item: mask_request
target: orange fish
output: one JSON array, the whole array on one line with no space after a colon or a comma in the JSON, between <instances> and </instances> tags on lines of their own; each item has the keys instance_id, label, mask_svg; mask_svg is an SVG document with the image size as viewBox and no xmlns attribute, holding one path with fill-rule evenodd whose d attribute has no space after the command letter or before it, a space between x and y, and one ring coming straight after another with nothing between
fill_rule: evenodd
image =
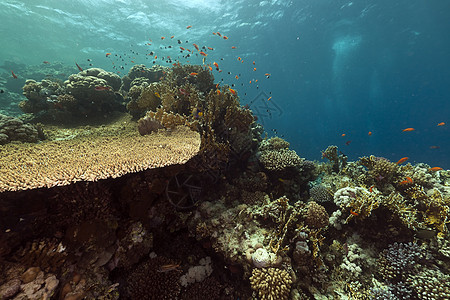
<instances>
[{"instance_id":1,"label":"orange fish","mask_svg":"<svg viewBox=\"0 0 450 300\"><path fill-rule=\"evenodd\" d=\"M241 57L236 58L240 61L241 59Z\"/></svg>"},{"instance_id":2,"label":"orange fish","mask_svg":"<svg viewBox=\"0 0 450 300\"><path fill-rule=\"evenodd\" d=\"M268 78L272 75L270 73L265 73L266 78Z\"/></svg>"},{"instance_id":3,"label":"orange fish","mask_svg":"<svg viewBox=\"0 0 450 300\"><path fill-rule=\"evenodd\" d=\"M12 76L15 80L16 79L18 78L14 72L12 71L11 70ZM77 65L79 69L81 68ZM81 69L81 71L82 71L82 70Z\"/></svg>"},{"instance_id":4,"label":"orange fish","mask_svg":"<svg viewBox=\"0 0 450 300\"><path fill-rule=\"evenodd\" d=\"M229 91L234 95L236 95L236 91L233 89L229 88Z\"/></svg>"},{"instance_id":5,"label":"orange fish","mask_svg":"<svg viewBox=\"0 0 450 300\"><path fill-rule=\"evenodd\" d=\"M199 48L197 44L193 43L193 45L198 52L199 50Z\"/></svg>"},{"instance_id":6,"label":"orange fish","mask_svg":"<svg viewBox=\"0 0 450 300\"><path fill-rule=\"evenodd\" d=\"M212 32L213 35L216 35L216 32Z\"/></svg>"},{"instance_id":7,"label":"orange fish","mask_svg":"<svg viewBox=\"0 0 450 300\"><path fill-rule=\"evenodd\" d=\"M207 54L202 51L198 52L203 56L205 56L206 58Z\"/></svg>"},{"instance_id":8,"label":"orange fish","mask_svg":"<svg viewBox=\"0 0 450 300\"><path fill-rule=\"evenodd\" d=\"M110 53L106 53L106 57L110 56L112 54Z\"/></svg>"},{"instance_id":9,"label":"orange fish","mask_svg":"<svg viewBox=\"0 0 450 300\"><path fill-rule=\"evenodd\" d=\"M173 39L174 37L174 35L173 35L169 38Z\"/></svg>"},{"instance_id":10,"label":"orange fish","mask_svg":"<svg viewBox=\"0 0 450 300\"><path fill-rule=\"evenodd\" d=\"M156 56L155 54L154 59L157 59L157 55Z\"/></svg>"},{"instance_id":11,"label":"orange fish","mask_svg":"<svg viewBox=\"0 0 450 300\"><path fill-rule=\"evenodd\" d=\"M208 66L209 70L212 71L214 69L210 66Z\"/></svg>"},{"instance_id":12,"label":"orange fish","mask_svg":"<svg viewBox=\"0 0 450 300\"><path fill-rule=\"evenodd\" d=\"M219 83L216 84L216 89L218 89L219 85Z\"/></svg>"},{"instance_id":13,"label":"orange fish","mask_svg":"<svg viewBox=\"0 0 450 300\"><path fill-rule=\"evenodd\" d=\"M253 68L253 71L256 71L256 68Z\"/></svg>"},{"instance_id":14,"label":"orange fish","mask_svg":"<svg viewBox=\"0 0 450 300\"><path fill-rule=\"evenodd\" d=\"M404 185L409 183L409 181L408 180L404 180L400 182L399 181L399 185Z\"/></svg>"},{"instance_id":15,"label":"orange fish","mask_svg":"<svg viewBox=\"0 0 450 300\"><path fill-rule=\"evenodd\" d=\"M221 94L220 90L217 90L217 94L220 95Z\"/></svg>"},{"instance_id":16,"label":"orange fish","mask_svg":"<svg viewBox=\"0 0 450 300\"><path fill-rule=\"evenodd\" d=\"M238 79L239 79L238 75L236 75L235 78Z\"/></svg>"},{"instance_id":17,"label":"orange fish","mask_svg":"<svg viewBox=\"0 0 450 300\"><path fill-rule=\"evenodd\" d=\"M166 38L163 36L162 35L161 40L164 40Z\"/></svg>"},{"instance_id":18,"label":"orange fish","mask_svg":"<svg viewBox=\"0 0 450 300\"><path fill-rule=\"evenodd\" d=\"M215 33L220 37L222 37L222 35L218 32Z\"/></svg>"},{"instance_id":19,"label":"orange fish","mask_svg":"<svg viewBox=\"0 0 450 300\"><path fill-rule=\"evenodd\" d=\"M433 167L429 169L429 171L436 172L434 171L444 170L440 167Z\"/></svg>"},{"instance_id":20,"label":"orange fish","mask_svg":"<svg viewBox=\"0 0 450 300\"><path fill-rule=\"evenodd\" d=\"M258 82L258 79L255 79L255 82Z\"/></svg>"},{"instance_id":21,"label":"orange fish","mask_svg":"<svg viewBox=\"0 0 450 300\"><path fill-rule=\"evenodd\" d=\"M432 149L438 149L441 147L434 145L433 145L428 148Z\"/></svg>"},{"instance_id":22,"label":"orange fish","mask_svg":"<svg viewBox=\"0 0 450 300\"><path fill-rule=\"evenodd\" d=\"M368 135L371 136L372 134L371 130L370 132L369 130Z\"/></svg>"},{"instance_id":23,"label":"orange fish","mask_svg":"<svg viewBox=\"0 0 450 300\"><path fill-rule=\"evenodd\" d=\"M253 61L253 65L255 65L255 61Z\"/></svg>"},{"instance_id":24,"label":"orange fish","mask_svg":"<svg viewBox=\"0 0 450 300\"><path fill-rule=\"evenodd\" d=\"M219 67L217 63L215 61L213 64L218 70Z\"/></svg>"},{"instance_id":25,"label":"orange fish","mask_svg":"<svg viewBox=\"0 0 450 300\"><path fill-rule=\"evenodd\" d=\"M401 131L406 132L415 131L415 129L413 128L406 128Z\"/></svg>"},{"instance_id":26,"label":"orange fish","mask_svg":"<svg viewBox=\"0 0 450 300\"><path fill-rule=\"evenodd\" d=\"M273 97L271 96L267 99L267 101L271 101L269 100Z\"/></svg>"},{"instance_id":27,"label":"orange fish","mask_svg":"<svg viewBox=\"0 0 450 300\"><path fill-rule=\"evenodd\" d=\"M186 49L180 46L180 49L183 51Z\"/></svg>"},{"instance_id":28,"label":"orange fish","mask_svg":"<svg viewBox=\"0 0 450 300\"><path fill-rule=\"evenodd\" d=\"M192 76L196 76L199 74L195 72L193 72L188 75Z\"/></svg>"},{"instance_id":29,"label":"orange fish","mask_svg":"<svg viewBox=\"0 0 450 300\"><path fill-rule=\"evenodd\" d=\"M447 123L443 122L441 122L436 125L438 126L443 126Z\"/></svg>"},{"instance_id":30,"label":"orange fish","mask_svg":"<svg viewBox=\"0 0 450 300\"><path fill-rule=\"evenodd\" d=\"M413 183L413 179L410 177L406 177L406 179L409 183Z\"/></svg>"},{"instance_id":31,"label":"orange fish","mask_svg":"<svg viewBox=\"0 0 450 300\"><path fill-rule=\"evenodd\" d=\"M227 36L223 36L223 39L227 40L229 38Z\"/></svg>"},{"instance_id":32,"label":"orange fish","mask_svg":"<svg viewBox=\"0 0 450 300\"><path fill-rule=\"evenodd\" d=\"M96 86L95 89L97 91L101 91L110 90L110 87L106 86Z\"/></svg>"},{"instance_id":33,"label":"orange fish","mask_svg":"<svg viewBox=\"0 0 450 300\"><path fill-rule=\"evenodd\" d=\"M356 211L355 213L351 208L350 210L350 214L354 216L358 216L359 215Z\"/></svg>"},{"instance_id":34,"label":"orange fish","mask_svg":"<svg viewBox=\"0 0 450 300\"><path fill-rule=\"evenodd\" d=\"M369 188L369 192L373 192L373 188L376 187L374 185Z\"/></svg>"},{"instance_id":35,"label":"orange fish","mask_svg":"<svg viewBox=\"0 0 450 300\"><path fill-rule=\"evenodd\" d=\"M193 26L189 25L185 28L188 29L193 28L191 27Z\"/></svg>"},{"instance_id":36,"label":"orange fish","mask_svg":"<svg viewBox=\"0 0 450 300\"><path fill-rule=\"evenodd\" d=\"M208 48L206 49L213 50L215 49L211 47L207 47Z\"/></svg>"},{"instance_id":37,"label":"orange fish","mask_svg":"<svg viewBox=\"0 0 450 300\"><path fill-rule=\"evenodd\" d=\"M396 162L397 165L401 164L409 159L409 157L405 157L401 158L398 162Z\"/></svg>"},{"instance_id":38,"label":"orange fish","mask_svg":"<svg viewBox=\"0 0 450 300\"><path fill-rule=\"evenodd\" d=\"M83 71L83 69L75 62L76 65L79 70L79 71ZM15 76L14 74L13 72L13 76ZM16 78L18 77L14 77Z\"/></svg>"},{"instance_id":39,"label":"orange fish","mask_svg":"<svg viewBox=\"0 0 450 300\"><path fill-rule=\"evenodd\" d=\"M347 135L344 133L340 135L343 137L345 137Z\"/></svg>"},{"instance_id":40,"label":"orange fish","mask_svg":"<svg viewBox=\"0 0 450 300\"><path fill-rule=\"evenodd\" d=\"M232 46L231 49L236 49L236 47L234 46Z\"/></svg>"}]
</instances>

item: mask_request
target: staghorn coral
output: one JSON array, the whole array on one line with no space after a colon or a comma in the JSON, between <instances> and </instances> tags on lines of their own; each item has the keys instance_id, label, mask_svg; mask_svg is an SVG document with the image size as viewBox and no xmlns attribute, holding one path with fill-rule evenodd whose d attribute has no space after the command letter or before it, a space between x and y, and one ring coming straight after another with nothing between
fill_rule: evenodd
<instances>
[{"instance_id":1,"label":"staghorn coral","mask_svg":"<svg viewBox=\"0 0 450 300\"><path fill-rule=\"evenodd\" d=\"M136 172L147 169L162 167L174 164L183 164L199 152L200 142L199 134L184 127L179 127L169 133L160 133L144 136L140 136L137 132L124 134L116 136L86 136L71 140L59 141L51 141L35 145L5 145L3 149L4 154L0 159L0 168L4 171L0 172L0 191L13 191L65 185L78 181L94 181L107 178L116 178L128 173Z\"/></svg>"},{"instance_id":2,"label":"staghorn coral","mask_svg":"<svg viewBox=\"0 0 450 300\"><path fill-rule=\"evenodd\" d=\"M39 136L38 131L35 126L25 123L19 119L0 114L0 145L4 145L13 141L17 141L30 143L34 143L39 141Z\"/></svg>"},{"instance_id":3,"label":"staghorn coral","mask_svg":"<svg viewBox=\"0 0 450 300\"><path fill-rule=\"evenodd\" d=\"M250 278L250 281L252 289L258 292L259 298L262 300L271 300L275 299L286 300L289 298L290 291L292 283L292 279L288 272L284 270L273 268L264 268L260 269L254 269Z\"/></svg>"}]
</instances>

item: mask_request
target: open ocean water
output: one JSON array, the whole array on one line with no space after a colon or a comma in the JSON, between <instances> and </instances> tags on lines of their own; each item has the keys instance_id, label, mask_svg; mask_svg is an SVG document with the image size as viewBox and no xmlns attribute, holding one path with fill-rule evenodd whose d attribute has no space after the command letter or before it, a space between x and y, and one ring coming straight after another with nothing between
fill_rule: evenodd
<instances>
[{"instance_id":1,"label":"open ocean water","mask_svg":"<svg viewBox=\"0 0 450 300\"><path fill-rule=\"evenodd\" d=\"M268 133L284 137L303 158L321 160L321 150L334 143L351 160L371 154L388 158L392 161L407 156L410 162L424 162L432 166L450 168L450 100L450 24L449 20L450 2L446 0L427 1L411 0L344 1L336 0L261 1L249 0L186 0L142 1L128 0L72 1L62 0L24 1L2 0L0 4L0 63L1 89L8 92L0 94L0 111L5 114L21 114L14 103L24 99L21 89L31 70L45 77L45 70L57 64L62 77L78 72L75 62L83 68L98 67L124 76L134 63L170 65L174 62L201 64L203 57L197 54L186 57L187 52L180 53L180 47L193 49L193 42L208 51L205 63L217 62L222 72L213 71L216 82L234 84L242 103L253 109ZM11 70L19 77L13 79ZM416 130L404 132L405 127Z\"/></svg>"}]
</instances>

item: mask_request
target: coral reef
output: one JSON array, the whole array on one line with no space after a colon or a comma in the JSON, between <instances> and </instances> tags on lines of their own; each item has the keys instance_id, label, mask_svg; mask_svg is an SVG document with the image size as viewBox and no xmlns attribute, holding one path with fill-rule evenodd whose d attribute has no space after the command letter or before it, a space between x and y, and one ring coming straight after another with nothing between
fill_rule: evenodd
<instances>
[{"instance_id":1,"label":"coral reef","mask_svg":"<svg viewBox=\"0 0 450 300\"><path fill-rule=\"evenodd\" d=\"M199 152L200 141L199 134L186 128L181 127L169 133L159 133L154 135L140 136L137 131L117 136L87 136L65 141L50 141L36 145L25 144L20 146L14 145L5 145L5 154L0 159L0 166L3 171L0 175L0 191L11 191L67 185L79 181L94 181L106 178L116 178L128 173L175 164L183 164Z\"/></svg>"},{"instance_id":2,"label":"coral reef","mask_svg":"<svg viewBox=\"0 0 450 300\"><path fill-rule=\"evenodd\" d=\"M24 123L24 122L17 118L4 115L0 114L0 145L4 145L13 141L17 141L30 143L34 143L39 141L39 135L38 130L34 125Z\"/></svg>"},{"instance_id":3,"label":"coral reef","mask_svg":"<svg viewBox=\"0 0 450 300\"><path fill-rule=\"evenodd\" d=\"M278 299L283 300L287 300L289 297L292 281L291 277L287 271L274 268L254 269L250 278L250 282L253 290L257 291L260 299L263 300Z\"/></svg>"}]
</instances>

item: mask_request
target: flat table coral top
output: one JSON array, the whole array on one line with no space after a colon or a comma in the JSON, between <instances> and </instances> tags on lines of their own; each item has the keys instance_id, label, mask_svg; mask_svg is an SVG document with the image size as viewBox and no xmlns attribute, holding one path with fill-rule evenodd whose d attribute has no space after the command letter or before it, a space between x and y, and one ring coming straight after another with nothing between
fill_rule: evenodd
<instances>
[{"instance_id":1,"label":"flat table coral top","mask_svg":"<svg viewBox=\"0 0 450 300\"><path fill-rule=\"evenodd\" d=\"M115 178L130 173L177 164L183 164L198 153L200 146L200 135L184 126L180 126L169 132L160 131L147 136L140 136L138 132L129 133L112 136L85 136L70 140L44 142L39 144L8 144L0 147L0 192L24 190L37 188L67 185L79 181L94 181L109 178Z\"/></svg>"}]
</instances>

